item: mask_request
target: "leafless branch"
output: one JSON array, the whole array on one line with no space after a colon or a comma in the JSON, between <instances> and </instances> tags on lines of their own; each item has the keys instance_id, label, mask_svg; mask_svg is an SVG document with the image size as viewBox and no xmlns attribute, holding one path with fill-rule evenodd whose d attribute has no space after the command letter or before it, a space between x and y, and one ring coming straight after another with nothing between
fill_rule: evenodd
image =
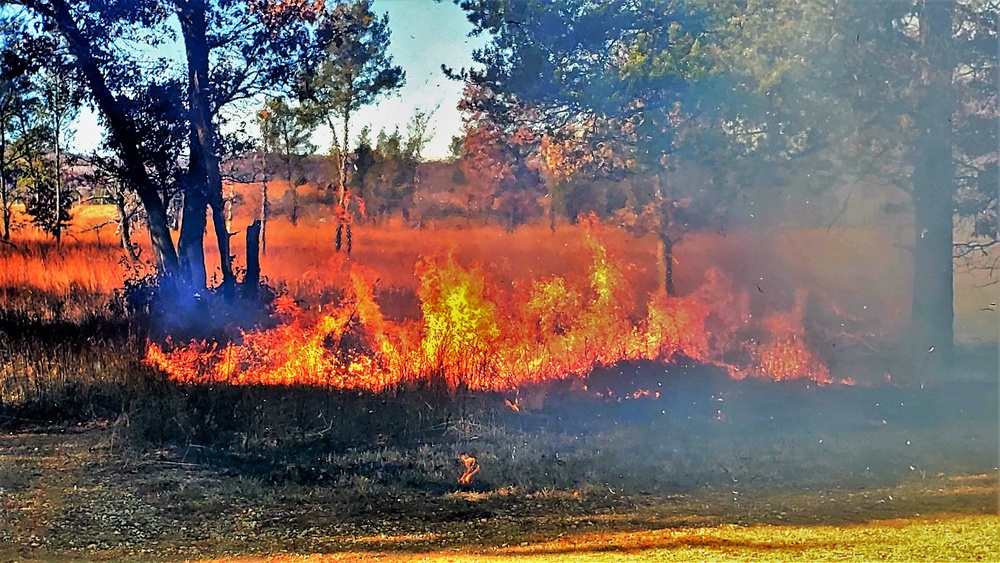
<instances>
[{"instance_id":1,"label":"leafless branch","mask_svg":"<svg viewBox=\"0 0 1000 563\"><path fill-rule=\"evenodd\" d=\"M968 256L975 253L978 253L983 256L989 256L989 249L997 245L1000 241L994 240L984 242L957 242L953 244L956 259Z\"/></svg>"}]
</instances>

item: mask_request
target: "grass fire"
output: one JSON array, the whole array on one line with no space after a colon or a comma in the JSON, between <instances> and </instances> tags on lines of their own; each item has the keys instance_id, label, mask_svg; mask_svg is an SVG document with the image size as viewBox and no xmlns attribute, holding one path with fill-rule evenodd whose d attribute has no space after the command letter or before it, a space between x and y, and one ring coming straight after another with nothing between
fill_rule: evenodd
<instances>
[{"instance_id":1,"label":"grass fire","mask_svg":"<svg viewBox=\"0 0 1000 563\"><path fill-rule=\"evenodd\" d=\"M997 2L781 0L764 5L725 0L395 2L391 0L94 2L85 0L0 0L0 560L163 561L642 561L993 560L1000 551L1000 401L997 318Z\"/></svg>"}]
</instances>

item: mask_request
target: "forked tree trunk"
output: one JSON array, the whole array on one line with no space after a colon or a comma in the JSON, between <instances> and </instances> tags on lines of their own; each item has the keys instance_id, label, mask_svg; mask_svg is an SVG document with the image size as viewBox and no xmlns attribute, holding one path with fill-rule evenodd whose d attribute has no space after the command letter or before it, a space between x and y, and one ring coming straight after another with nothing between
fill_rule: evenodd
<instances>
[{"instance_id":1,"label":"forked tree trunk","mask_svg":"<svg viewBox=\"0 0 1000 563\"><path fill-rule=\"evenodd\" d=\"M954 233L954 165L952 155L952 128L951 121L953 105L952 2L927 2L925 14L920 19L921 43L928 62L922 85L922 96L916 116L920 137L913 148L913 197L915 218L913 291L910 341L912 358L916 358L915 369L923 376L942 376L953 361L954 331L953 245Z\"/></svg>"},{"instance_id":2,"label":"forked tree trunk","mask_svg":"<svg viewBox=\"0 0 1000 563\"><path fill-rule=\"evenodd\" d=\"M125 198L123 193L117 193L114 198L119 217L119 231L121 244L128 260L130 264L137 264L139 259L131 242L131 231L130 218L127 211Z\"/></svg>"},{"instance_id":3,"label":"forked tree trunk","mask_svg":"<svg viewBox=\"0 0 1000 563\"><path fill-rule=\"evenodd\" d=\"M206 6L204 0L176 0L188 64L190 137L192 158L191 169L191 178L195 185L204 185L202 192L211 211L214 230L219 251L223 290L228 295L232 295L236 281L232 266L232 257L230 252L229 233L226 228L225 209L219 160L215 150L215 127L212 120L208 89L210 81L209 74L209 51L207 36Z\"/></svg>"}]
</instances>

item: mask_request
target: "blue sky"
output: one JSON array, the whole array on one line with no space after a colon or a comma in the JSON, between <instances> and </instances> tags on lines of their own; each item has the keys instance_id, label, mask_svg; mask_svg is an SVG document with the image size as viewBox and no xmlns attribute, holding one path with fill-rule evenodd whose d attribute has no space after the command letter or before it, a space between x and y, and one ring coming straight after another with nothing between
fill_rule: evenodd
<instances>
[{"instance_id":1,"label":"blue sky","mask_svg":"<svg viewBox=\"0 0 1000 563\"><path fill-rule=\"evenodd\" d=\"M377 105L362 109L352 119L351 132L352 140L366 123L376 133L383 128L391 130L398 125L402 130L416 110L434 111L430 124L434 136L425 151L426 158L442 158L448 156L451 138L461 131L461 116L456 107L462 93L462 84L447 79L440 70L442 64L455 68L470 67L472 51L483 44L483 39L467 37L471 27L462 11L450 1L436 2L432 0L374 0L374 11L380 14L388 11L392 36L390 50L395 62L406 70L406 84L397 95L382 99ZM103 134L95 114L85 108L77 125L71 149L81 152L89 152L97 148ZM330 145L330 132L322 127L313 138L319 152L326 152Z\"/></svg>"}]
</instances>

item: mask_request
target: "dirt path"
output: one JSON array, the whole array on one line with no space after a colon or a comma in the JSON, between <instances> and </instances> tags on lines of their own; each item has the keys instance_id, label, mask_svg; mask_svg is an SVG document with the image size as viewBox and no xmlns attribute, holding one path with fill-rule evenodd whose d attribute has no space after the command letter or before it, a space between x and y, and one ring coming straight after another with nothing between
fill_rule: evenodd
<instances>
[{"instance_id":1,"label":"dirt path","mask_svg":"<svg viewBox=\"0 0 1000 563\"><path fill-rule=\"evenodd\" d=\"M366 491L362 482L353 487L269 485L150 453L139 459L123 458L112 451L113 432L105 428L0 435L0 561L125 560L190 560L281 555L291 560L494 560L514 556L550 561L566 559L601 560L629 557L646 560L727 558L804 559L857 556L906 560L922 555L974 559L1000 552L1000 521L997 517L998 489L995 475L924 477L894 487L817 490L774 488L744 492L706 490L680 495L624 495L612 490L560 491L526 494L514 490L438 493L392 490Z\"/></svg>"}]
</instances>

